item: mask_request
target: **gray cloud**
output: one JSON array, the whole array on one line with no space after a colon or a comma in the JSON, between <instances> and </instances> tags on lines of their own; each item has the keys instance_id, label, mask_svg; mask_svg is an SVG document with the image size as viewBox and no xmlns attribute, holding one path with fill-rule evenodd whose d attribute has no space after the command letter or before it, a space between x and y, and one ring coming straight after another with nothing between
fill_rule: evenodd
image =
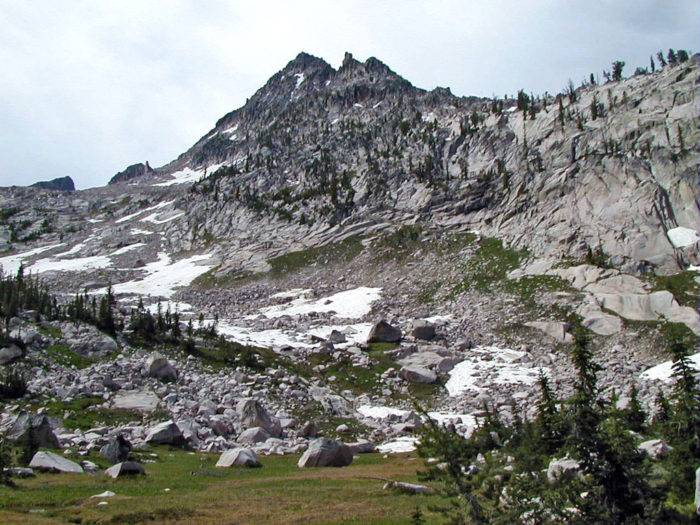
<instances>
[{"instance_id":1,"label":"gray cloud","mask_svg":"<svg viewBox=\"0 0 700 525\"><path fill-rule=\"evenodd\" d=\"M671 46L697 50L700 15L696 0L577 1L513 0L420 2L412 0L255 2L122 0L115 2L0 0L0 185L26 183L71 174L80 188L99 185L128 164L148 160L155 166L169 162L209 130L220 116L240 105L276 71L303 49L338 66L346 49L361 59L375 55L416 85L425 88L448 86L458 95L501 95L523 88L536 93L561 91L568 78L578 81L609 66L611 59L624 59L630 73L636 65L647 65L650 52Z\"/></svg>"}]
</instances>

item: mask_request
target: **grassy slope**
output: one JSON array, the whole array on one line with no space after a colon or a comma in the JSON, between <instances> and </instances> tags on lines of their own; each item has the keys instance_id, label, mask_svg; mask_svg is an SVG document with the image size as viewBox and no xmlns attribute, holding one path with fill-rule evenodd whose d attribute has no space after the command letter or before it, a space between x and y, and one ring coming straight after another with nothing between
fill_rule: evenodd
<instances>
[{"instance_id":1,"label":"grassy slope","mask_svg":"<svg viewBox=\"0 0 700 525\"><path fill-rule=\"evenodd\" d=\"M147 477L113 480L101 475L41 474L34 479L19 480L17 489L0 487L0 523L199 523L210 524L233 523L409 523L411 515L419 506L428 522L435 523L438 518L427 510L428 505L441 503L438 496L410 496L382 490L382 482L369 477L378 477L415 482L420 462L411 456L394 456L384 459L378 454L360 455L350 467L303 469L296 468L298 456L262 457L263 469L221 469L213 467L218 456L214 454L190 453L162 448L157 450L159 457L158 462L146 465ZM117 493L106 506L97 506L98 500L89 497L107 490Z\"/></svg>"}]
</instances>

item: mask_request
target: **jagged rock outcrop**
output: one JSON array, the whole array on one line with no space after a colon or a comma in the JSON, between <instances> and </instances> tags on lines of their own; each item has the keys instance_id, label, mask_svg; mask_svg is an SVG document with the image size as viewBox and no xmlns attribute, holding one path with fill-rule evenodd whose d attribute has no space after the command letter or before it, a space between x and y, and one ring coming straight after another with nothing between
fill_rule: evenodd
<instances>
[{"instance_id":1,"label":"jagged rock outcrop","mask_svg":"<svg viewBox=\"0 0 700 525\"><path fill-rule=\"evenodd\" d=\"M154 174L155 170L152 169L147 161L146 163L139 163L131 165L122 171L114 175L110 180L108 184L111 185L116 184L121 182L125 182L148 175Z\"/></svg>"},{"instance_id":2,"label":"jagged rock outcrop","mask_svg":"<svg viewBox=\"0 0 700 525\"><path fill-rule=\"evenodd\" d=\"M48 181L40 181L35 183L30 186L33 187L49 190L68 192L75 192L75 187L74 182L70 176L56 178Z\"/></svg>"}]
</instances>

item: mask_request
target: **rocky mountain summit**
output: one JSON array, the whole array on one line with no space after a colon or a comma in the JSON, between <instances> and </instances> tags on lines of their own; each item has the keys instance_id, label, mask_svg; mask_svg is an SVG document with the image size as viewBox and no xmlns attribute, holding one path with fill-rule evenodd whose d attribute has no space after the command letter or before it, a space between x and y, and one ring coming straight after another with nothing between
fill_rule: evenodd
<instances>
[{"instance_id":1,"label":"rocky mountain summit","mask_svg":"<svg viewBox=\"0 0 700 525\"><path fill-rule=\"evenodd\" d=\"M69 192L54 184L0 189L0 255L7 290L38 277L31 307L22 308L11 293L2 308L7 327L0 351L0 367L25 367L26 392L1 407L0 428L19 442L34 434L44 448L64 447L79 458L105 450L115 476L136 470L132 453L161 443L222 454L221 466L259 466L258 455L304 454L298 466L347 465L359 451L403 452L415 449L418 429L430 418L466 437L492 406L509 422L538 414L532 402L542 373L560 393L569 395L577 384L570 355L576 325L585 330L600 364L600 390L610 395L634 388L634 397L651 410L658 393L670 391L671 363L663 347L668 326L699 336L700 211L697 196L698 152L697 60L690 60L623 80L570 87L562 94L492 99L454 96L446 87L428 91L415 87L374 57L361 62L347 54L337 70L319 58L301 52L238 109L222 117L209 132L175 160L157 169L138 163L115 175L105 187ZM50 470L91 468L42 454L34 465ZM622 408L631 402L626 393L617 399ZM417 400L427 413L419 415L412 403ZM700 353L690 360L700 370Z\"/></svg>"},{"instance_id":2,"label":"rocky mountain summit","mask_svg":"<svg viewBox=\"0 0 700 525\"><path fill-rule=\"evenodd\" d=\"M73 181L71 177L67 176L53 179L49 181L42 181L32 184L31 187L41 188L41 189L62 191L71 192L75 191L75 186Z\"/></svg>"}]
</instances>

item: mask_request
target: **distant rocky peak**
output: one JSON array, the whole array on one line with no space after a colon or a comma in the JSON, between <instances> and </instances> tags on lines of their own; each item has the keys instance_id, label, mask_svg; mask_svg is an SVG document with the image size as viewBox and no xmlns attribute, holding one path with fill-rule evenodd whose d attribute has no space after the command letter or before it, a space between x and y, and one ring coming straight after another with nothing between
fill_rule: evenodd
<instances>
[{"instance_id":1,"label":"distant rocky peak","mask_svg":"<svg viewBox=\"0 0 700 525\"><path fill-rule=\"evenodd\" d=\"M110 185L130 180L153 173L156 171L152 169L147 161L144 163L139 163L128 166L126 169L114 175L108 183Z\"/></svg>"},{"instance_id":2,"label":"distant rocky peak","mask_svg":"<svg viewBox=\"0 0 700 525\"><path fill-rule=\"evenodd\" d=\"M70 176L56 178L48 181L40 181L31 185L31 187L35 187L50 190L62 191L71 192L75 191L75 187L74 182Z\"/></svg>"}]
</instances>

